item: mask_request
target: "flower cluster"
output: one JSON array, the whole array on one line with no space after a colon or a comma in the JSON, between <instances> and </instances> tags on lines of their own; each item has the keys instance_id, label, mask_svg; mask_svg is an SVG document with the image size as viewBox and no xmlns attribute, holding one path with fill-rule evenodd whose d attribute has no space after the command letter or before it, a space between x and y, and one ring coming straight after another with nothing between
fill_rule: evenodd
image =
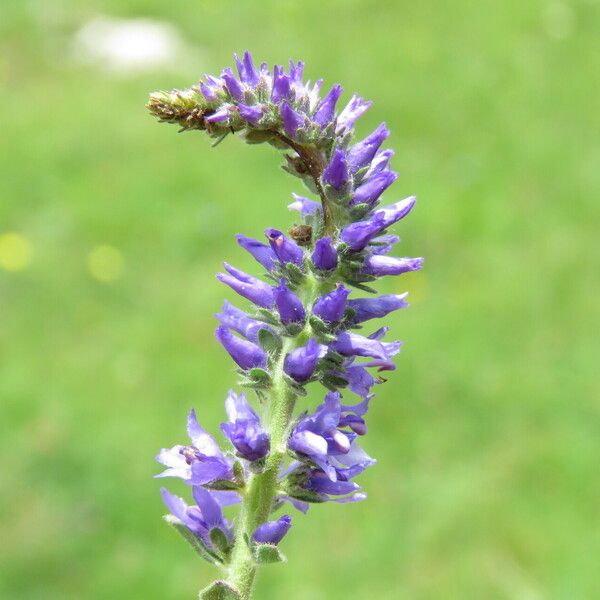
<instances>
[{"instance_id":1,"label":"flower cluster","mask_svg":"<svg viewBox=\"0 0 600 600\"><path fill-rule=\"evenodd\" d=\"M288 501L304 513L312 502L352 502L366 497L353 479L374 462L356 441L368 431L364 420L374 386L384 380L376 373L395 369L392 359L400 350L401 342L384 340L388 327L362 332L369 322L407 306L406 294L359 297L360 292L377 294L371 285L380 277L421 269L422 259L389 255L400 238L386 231L413 210L414 196L381 207L381 197L398 176L389 166L393 151L381 148L390 133L383 123L362 140L354 141L354 123L372 104L355 95L338 114L337 105L343 89L337 84L321 98L321 79L313 84L303 81L303 63L290 62L288 71L277 65L271 72L264 63L258 68L247 51L240 60L236 55L237 75L228 67L218 76L207 76L191 89L152 93L148 107L160 120L179 124L184 129L200 129L217 140L237 132L249 143L267 143L286 152L284 169L303 181L315 200L297 194L288 208L298 211L301 221L287 233L267 227L262 240L238 234L237 241L261 266L261 278L226 263L216 278L248 302L244 311L226 301L217 316L216 338L237 365L240 385L256 392L258 403L255 411L244 394L229 393L226 402L227 421L220 427L232 447L225 452L198 423L192 410L187 421L191 444L162 450L156 458L168 468L160 476L177 476L191 486L196 505L188 507L183 500L162 491L173 522L199 547L204 558L229 566L228 590L242 598L249 597L252 583L245 574L265 556L264 546L275 547L292 524L288 514L270 521L271 514ZM316 410L294 417L295 400L307 394L307 386L318 381L328 392ZM222 506L242 502L242 513L234 528L223 516ZM357 403L342 404L342 393L358 395Z\"/></svg>"}]
</instances>

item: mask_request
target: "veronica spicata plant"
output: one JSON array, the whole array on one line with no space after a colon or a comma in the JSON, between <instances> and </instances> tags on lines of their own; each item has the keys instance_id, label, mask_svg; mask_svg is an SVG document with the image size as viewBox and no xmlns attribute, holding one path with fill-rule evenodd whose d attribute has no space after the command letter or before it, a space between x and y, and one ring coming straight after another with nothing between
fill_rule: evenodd
<instances>
[{"instance_id":1,"label":"veronica spicata plant","mask_svg":"<svg viewBox=\"0 0 600 600\"><path fill-rule=\"evenodd\" d=\"M314 199L294 194L289 208L299 212L299 222L286 233L267 227L262 241L240 234L236 242L258 261L261 278L226 263L217 278L244 299L244 311L226 301L217 316L216 338L237 365L238 386L255 394L253 404L245 393L229 392L225 402L227 419L220 427L229 444L225 450L200 426L192 409L187 419L188 442L161 450L156 459L167 468L158 477L178 477L191 487L192 505L163 488L161 494L170 513L166 518L204 559L219 567L223 576L199 593L202 599L250 599L258 566L284 560L278 546L291 527L291 516L275 514L288 503L304 514L311 503L360 501L366 497L354 479L375 461L362 450L357 440L367 432L365 418L374 386L385 381L376 373L395 369L392 357L400 351L401 342L384 340L388 327L372 330L371 322L407 305L406 294L377 296L373 284L380 277L421 269L423 259L389 256L399 237L386 231L413 210L414 196L380 207L381 196L398 176L388 165L394 151L381 148L390 133L383 123L362 140L354 140L354 123L372 104L355 94L339 113L336 108L343 89L337 84L321 97L321 79L312 84L303 80L303 63L290 61L289 68L256 66L249 52L236 59L237 75L228 67L218 76L208 76L188 89L152 93L147 108L161 121L177 124L181 130L200 130L217 142L236 132L249 144L266 143L283 152L285 170L302 181ZM309 383L325 387L323 401L313 413L302 409L302 401ZM223 507L241 504L233 523L224 516Z\"/></svg>"}]
</instances>

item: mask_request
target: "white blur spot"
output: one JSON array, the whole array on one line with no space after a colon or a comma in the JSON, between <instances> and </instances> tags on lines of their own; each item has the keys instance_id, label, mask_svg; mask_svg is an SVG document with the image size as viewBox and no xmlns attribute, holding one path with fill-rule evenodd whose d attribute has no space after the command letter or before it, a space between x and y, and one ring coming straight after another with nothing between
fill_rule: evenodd
<instances>
[{"instance_id":1,"label":"white blur spot","mask_svg":"<svg viewBox=\"0 0 600 600\"><path fill-rule=\"evenodd\" d=\"M79 60L95 64L112 71L128 72L149 70L161 66L166 66L175 62L183 55L184 43L178 31L173 25L155 20L145 19L113 19L105 17L98 17L84 24L75 35L74 46L75 57Z\"/></svg>"},{"instance_id":2,"label":"white blur spot","mask_svg":"<svg viewBox=\"0 0 600 600\"><path fill-rule=\"evenodd\" d=\"M563 2L552 2L545 6L542 15L542 22L544 30L549 37L556 40L561 40L570 36L573 32L575 28L575 14L573 8L569 5Z\"/></svg>"}]
</instances>

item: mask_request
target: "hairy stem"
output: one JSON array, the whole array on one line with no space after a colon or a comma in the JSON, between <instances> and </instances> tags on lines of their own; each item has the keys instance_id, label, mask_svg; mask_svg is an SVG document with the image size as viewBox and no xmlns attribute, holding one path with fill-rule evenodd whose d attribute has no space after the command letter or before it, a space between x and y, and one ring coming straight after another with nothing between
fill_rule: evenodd
<instances>
[{"instance_id":1,"label":"hairy stem","mask_svg":"<svg viewBox=\"0 0 600 600\"><path fill-rule=\"evenodd\" d=\"M296 396L283 378L283 361L286 354L298 344L295 338L287 338L273 373L273 382L270 398L270 429L271 448L263 472L250 477L243 500L241 509L238 534L232 556L229 580L240 592L243 600L250 600L256 572L256 565L246 541L251 538L257 526L268 520L277 491L277 483L280 465L286 453L288 438Z\"/></svg>"},{"instance_id":2,"label":"hairy stem","mask_svg":"<svg viewBox=\"0 0 600 600\"><path fill-rule=\"evenodd\" d=\"M284 338L283 346L272 371L272 384L268 408L269 412L268 427L271 445L264 469L261 473L250 475L242 501L238 532L233 551L229 573L229 580L239 591L243 600L251 599L257 566L246 540L251 540L256 528L269 519L277 492L279 470L287 451L287 443L292 425L296 394L286 381L284 375L284 358L289 352L305 343L311 335L310 325L307 324L304 330L296 336ZM319 282L312 276L307 276L298 292L306 306L310 307L329 282Z\"/></svg>"}]
</instances>

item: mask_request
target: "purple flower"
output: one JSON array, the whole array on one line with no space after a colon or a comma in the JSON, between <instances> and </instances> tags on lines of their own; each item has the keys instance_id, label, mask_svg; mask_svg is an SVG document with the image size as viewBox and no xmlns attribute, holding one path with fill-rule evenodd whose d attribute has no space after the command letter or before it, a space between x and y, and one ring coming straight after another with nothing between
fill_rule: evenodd
<instances>
[{"instance_id":1,"label":"purple flower","mask_svg":"<svg viewBox=\"0 0 600 600\"><path fill-rule=\"evenodd\" d=\"M357 299L348 301L347 306L354 311L354 315L351 320L352 324L357 324L375 318L380 318L395 310L407 307L408 303L405 300L407 293L399 295L385 295L377 297Z\"/></svg>"},{"instance_id":2,"label":"purple flower","mask_svg":"<svg viewBox=\"0 0 600 600\"><path fill-rule=\"evenodd\" d=\"M251 87L255 87L259 80L259 76L253 63L252 57L249 51L245 51L243 56L243 60L240 60L236 53L234 56L240 80Z\"/></svg>"},{"instance_id":3,"label":"purple flower","mask_svg":"<svg viewBox=\"0 0 600 600\"><path fill-rule=\"evenodd\" d=\"M223 306L222 312L215 315L219 322L226 327L235 331L250 341L256 343L258 340L258 332L262 329L270 329L270 327L263 322L251 318L243 311L234 306L225 299Z\"/></svg>"},{"instance_id":4,"label":"purple flower","mask_svg":"<svg viewBox=\"0 0 600 600\"><path fill-rule=\"evenodd\" d=\"M301 456L310 458L327 476L330 481L346 480L347 473L346 469L351 468L355 470L363 469L374 461L354 443L356 432L343 430L353 423L364 424L362 417L368 407L368 403L361 403L355 407L342 407L340 400L340 394L336 392L329 392L326 396L324 401L313 414L304 416L298 423L290 436L288 443L289 448ZM323 493L333 493L322 489ZM349 493L346 491L338 493Z\"/></svg>"},{"instance_id":5,"label":"purple flower","mask_svg":"<svg viewBox=\"0 0 600 600\"><path fill-rule=\"evenodd\" d=\"M356 251L361 250L367 246L369 242L388 227L401 219L411 211L416 201L412 196L394 204L381 208L374 212L370 219L353 223L343 228L340 235L340 239L350 246L351 249Z\"/></svg>"},{"instance_id":6,"label":"purple flower","mask_svg":"<svg viewBox=\"0 0 600 600\"><path fill-rule=\"evenodd\" d=\"M331 344L330 348L335 351L344 356L350 356L371 357L377 359L386 360L399 352L401 346L401 342L384 342L357 334L345 331L338 334L336 341Z\"/></svg>"},{"instance_id":7,"label":"purple flower","mask_svg":"<svg viewBox=\"0 0 600 600\"><path fill-rule=\"evenodd\" d=\"M238 244L253 256L263 267L269 271L273 270L275 266L276 255L275 255L270 246L252 238L239 234L236 237Z\"/></svg>"},{"instance_id":8,"label":"purple flower","mask_svg":"<svg viewBox=\"0 0 600 600\"><path fill-rule=\"evenodd\" d=\"M233 267L227 263L223 263L228 274L222 273L217 274L217 279L230 287L239 294L259 306L266 308L271 308L274 303L274 296L272 287L260 280L244 272Z\"/></svg>"},{"instance_id":9,"label":"purple flower","mask_svg":"<svg viewBox=\"0 0 600 600\"><path fill-rule=\"evenodd\" d=\"M375 215L380 215L386 228L390 226L406 216L413 208L416 202L416 197L410 196L393 204L382 207L376 210Z\"/></svg>"},{"instance_id":10,"label":"purple flower","mask_svg":"<svg viewBox=\"0 0 600 600\"><path fill-rule=\"evenodd\" d=\"M200 84L200 89L202 93L208 102L212 102L216 101L218 97L216 91L215 87L208 85L202 81Z\"/></svg>"},{"instance_id":11,"label":"purple flower","mask_svg":"<svg viewBox=\"0 0 600 600\"><path fill-rule=\"evenodd\" d=\"M233 475L230 461L224 456L215 440L199 424L196 418L195 411L191 409L187 421L187 432L192 444L187 446L177 445L169 449L163 448L156 457L157 461L168 468L156 477L178 477L188 484L193 485L202 485L218 480L230 480Z\"/></svg>"},{"instance_id":12,"label":"purple flower","mask_svg":"<svg viewBox=\"0 0 600 600\"><path fill-rule=\"evenodd\" d=\"M204 120L211 123L222 123L225 121L229 120L230 115L230 111L231 105L224 105L213 113L208 116L206 116Z\"/></svg>"},{"instance_id":13,"label":"purple flower","mask_svg":"<svg viewBox=\"0 0 600 600\"><path fill-rule=\"evenodd\" d=\"M386 228L381 217L375 215L367 221L360 221L352 223L343 228L340 234L340 239L348 245L352 250L357 251L361 250L367 246L370 240L377 236L377 235Z\"/></svg>"},{"instance_id":14,"label":"purple flower","mask_svg":"<svg viewBox=\"0 0 600 600\"><path fill-rule=\"evenodd\" d=\"M387 150L380 151L375 155L367 172L365 175L365 179L368 179L373 176L387 168L391 158L396 153L391 149L385 149Z\"/></svg>"},{"instance_id":15,"label":"purple flower","mask_svg":"<svg viewBox=\"0 0 600 600\"><path fill-rule=\"evenodd\" d=\"M365 113L372 104L372 101L366 101L355 94L352 97L346 106L339 115L337 119L337 124L336 131L339 135L344 129L351 129L354 125L357 119Z\"/></svg>"},{"instance_id":16,"label":"purple flower","mask_svg":"<svg viewBox=\"0 0 600 600\"><path fill-rule=\"evenodd\" d=\"M233 98L238 101L242 101L243 97L243 90L242 86L235 76L230 68L225 68L222 73L221 77L225 82L226 87L228 91Z\"/></svg>"},{"instance_id":17,"label":"purple flower","mask_svg":"<svg viewBox=\"0 0 600 600\"><path fill-rule=\"evenodd\" d=\"M348 161L351 172L355 173L357 171L370 163L380 146L390 133L383 122L368 136L361 141L353 145L350 149L348 155Z\"/></svg>"},{"instance_id":18,"label":"purple flower","mask_svg":"<svg viewBox=\"0 0 600 600\"><path fill-rule=\"evenodd\" d=\"M292 194L294 198L294 202L288 205L288 209L293 210L300 212L303 217L315 215L320 213L322 209L320 203L311 200L296 194Z\"/></svg>"},{"instance_id":19,"label":"purple flower","mask_svg":"<svg viewBox=\"0 0 600 600\"><path fill-rule=\"evenodd\" d=\"M359 485L351 481L341 481L339 480L333 481L323 472L316 470L312 475L308 482L308 488L319 493L330 495L345 495L356 491L360 489Z\"/></svg>"},{"instance_id":20,"label":"purple flower","mask_svg":"<svg viewBox=\"0 0 600 600\"><path fill-rule=\"evenodd\" d=\"M216 550L213 546L210 537L211 530L217 528L221 530L229 542L233 542L233 536L230 524L224 517L220 505L211 492L200 486L194 486L192 492L196 505L188 506L183 499L170 493L166 488L161 488L161 495L166 506L172 515L184 525L209 548Z\"/></svg>"},{"instance_id":21,"label":"purple flower","mask_svg":"<svg viewBox=\"0 0 600 600\"><path fill-rule=\"evenodd\" d=\"M310 339L306 346L300 347L287 354L284 363L284 369L285 373L300 383L307 381L313 374L318 362L327 353L327 347L317 343L314 339Z\"/></svg>"},{"instance_id":22,"label":"purple flower","mask_svg":"<svg viewBox=\"0 0 600 600\"><path fill-rule=\"evenodd\" d=\"M285 279L282 279L279 286L274 289L275 303L278 309L281 321L285 325L293 323L304 323L305 317L305 311L301 301L286 285Z\"/></svg>"},{"instance_id":23,"label":"purple flower","mask_svg":"<svg viewBox=\"0 0 600 600\"><path fill-rule=\"evenodd\" d=\"M323 172L323 181L327 184L331 185L334 189L339 190L348 180L349 175L345 152L339 148L337 148L331 160Z\"/></svg>"},{"instance_id":24,"label":"purple flower","mask_svg":"<svg viewBox=\"0 0 600 600\"><path fill-rule=\"evenodd\" d=\"M334 117L336 104L343 90L339 84L335 84L330 91L321 102L312 118L314 122L318 124L322 127L328 124Z\"/></svg>"},{"instance_id":25,"label":"purple flower","mask_svg":"<svg viewBox=\"0 0 600 600\"><path fill-rule=\"evenodd\" d=\"M423 262L423 258L402 258L379 255L371 255L366 258L362 268L363 273L377 276L392 275L400 275L400 274L421 269Z\"/></svg>"},{"instance_id":26,"label":"purple flower","mask_svg":"<svg viewBox=\"0 0 600 600\"><path fill-rule=\"evenodd\" d=\"M281 106L280 110L283 121L284 128L287 135L291 138L295 138L297 130L304 124L304 117L293 109L288 103L284 102Z\"/></svg>"},{"instance_id":27,"label":"purple flower","mask_svg":"<svg viewBox=\"0 0 600 600\"><path fill-rule=\"evenodd\" d=\"M293 83L303 88L303 79L304 61L298 61L297 64L294 64L293 60L289 59L289 65L290 77Z\"/></svg>"},{"instance_id":28,"label":"purple flower","mask_svg":"<svg viewBox=\"0 0 600 600\"><path fill-rule=\"evenodd\" d=\"M345 406L341 406L342 416L339 424L340 428L346 426L351 428L357 435L361 436L367 434L367 429L366 424L363 418L368 410L371 396L366 396L364 400L356 405Z\"/></svg>"},{"instance_id":29,"label":"purple flower","mask_svg":"<svg viewBox=\"0 0 600 600\"><path fill-rule=\"evenodd\" d=\"M382 382L374 377L373 377L363 365L352 365L346 366L343 373L339 373L348 381L348 388L353 392L363 398L369 397L371 389L374 385ZM353 430L360 435L363 435L357 431L352 427Z\"/></svg>"},{"instance_id":30,"label":"purple flower","mask_svg":"<svg viewBox=\"0 0 600 600\"><path fill-rule=\"evenodd\" d=\"M263 111L260 105L256 105L250 106L239 102L238 106L239 112L242 117L253 125L257 125L263 115Z\"/></svg>"},{"instance_id":31,"label":"purple flower","mask_svg":"<svg viewBox=\"0 0 600 600\"><path fill-rule=\"evenodd\" d=\"M399 236L395 235L385 235L372 239L371 244L370 251L374 254L388 254L392 250L394 245L400 241Z\"/></svg>"},{"instance_id":32,"label":"purple flower","mask_svg":"<svg viewBox=\"0 0 600 600\"><path fill-rule=\"evenodd\" d=\"M190 507L180 498L162 489L163 499L174 517L168 518L192 542L203 556L228 567L234 544L249 544L259 563L269 552L258 544L278 544L292 526L288 514L277 519L266 516L288 501L305 513L311 502L356 502L366 497L354 479L374 462L359 445L358 438L367 434L366 416L374 387L386 380L376 372L396 369L393 359L402 346L400 341L384 341L389 327L382 327L367 337L356 332L363 323L407 306L405 293L350 299L350 285L367 290L376 277L419 269L424 259L390 256L399 236L387 234L387 229L408 214L415 204L414 196L380 208L381 197L398 176L389 166L393 151L382 147L390 132L383 123L362 140L352 143L355 124L372 104L355 94L338 115L336 111L343 89L337 84L321 99L322 81L303 81L304 63L289 61L289 69L276 65L271 72L265 63L256 68L250 52L235 56L236 74L227 67L218 78L207 74L199 84L188 90L153 93L147 108L162 121L176 122L184 129L202 129L217 142L227 133L249 134L248 141L269 143L288 153L285 169L301 178L316 199L295 196L290 208L300 212L303 220L286 234L271 228L265 230L266 241L238 235L237 242L260 264L264 280L226 264L217 278L255 306L246 312L225 301L217 317L216 337L237 364L242 386L253 388L269 416L263 427L258 411L244 395L230 391L225 402L227 417L220 426L230 448L224 452L190 412L187 425L190 443L162 449L156 459L166 467L159 477L175 476L192 486L195 503ZM294 417L275 402L283 394L302 395L308 382L318 382L330 390L344 390L360 398L357 404L342 404L340 391L330 391L316 410ZM244 501L235 532L223 515L222 506ZM331 205L326 215L316 192L324 192ZM271 433L277 443L271 448Z\"/></svg>"},{"instance_id":33,"label":"purple flower","mask_svg":"<svg viewBox=\"0 0 600 600\"><path fill-rule=\"evenodd\" d=\"M329 271L335 269L338 263L338 257L337 252L331 241L331 237L323 237L316 241L314 250L311 257L312 261L316 268L322 271Z\"/></svg>"},{"instance_id":34,"label":"purple flower","mask_svg":"<svg viewBox=\"0 0 600 600\"><path fill-rule=\"evenodd\" d=\"M266 368L267 360L267 355L260 347L250 341L244 340L232 334L228 328L224 326L219 326L215 332L215 336L232 358L242 369L246 370L257 367Z\"/></svg>"},{"instance_id":35,"label":"purple flower","mask_svg":"<svg viewBox=\"0 0 600 600\"><path fill-rule=\"evenodd\" d=\"M276 65L274 68L273 81L272 94L271 99L273 103L280 103L281 101L290 99L291 95L290 77L284 72L282 67Z\"/></svg>"},{"instance_id":36,"label":"purple flower","mask_svg":"<svg viewBox=\"0 0 600 600\"><path fill-rule=\"evenodd\" d=\"M290 262L296 264L297 266L301 266L304 258L304 252L301 247L297 245L294 241L286 237L281 231L271 228L265 230L265 234L270 243L272 249L275 254L281 263L286 263Z\"/></svg>"},{"instance_id":37,"label":"purple flower","mask_svg":"<svg viewBox=\"0 0 600 600\"><path fill-rule=\"evenodd\" d=\"M346 299L350 293L349 289L345 288L342 284L338 284L337 288L330 293L320 297L315 303L312 310L313 313L327 323L335 323L340 320L346 307Z\"/></svg>"},{"instance_id":38,"label":"purple flower","mask_svg":"<svg viewBox=\"0 0 600 600\"><path fill-rule=\"evenodd\" d=\"M269 437L262 427L258 416L248 402L244 394L237 394L230 390L225 405L229 422L221 424L221 430L229 439L239 455L249 461L255 461L264 457L268 452L270 446Z\"/></svg>"},{"instance_id":39,"label":"purple flower","mask_svg":"<svg viewBox=\"0 0 600 600\"><path fill-rule=\"evenodd\" d=\"M361 203L365 203L370 205L374 204L381 195L396 179L398 175L394 172L389 170L385 170L364 181L356 190L351 201L351 205L355 205Z\"/></svg>"},{"instance_id":40,"label":"purple flower","mask_svg":"<svg viewBox=\"0 0 600 600\"><path fill-rule=\"evenodd\" d=\"M282 515L279 519L272 521L268 521L258 526L253 535L253 541L260 543L277 545L287 533L291 526L291 517L288 515Z\"/></svg>"}]
</instances>

